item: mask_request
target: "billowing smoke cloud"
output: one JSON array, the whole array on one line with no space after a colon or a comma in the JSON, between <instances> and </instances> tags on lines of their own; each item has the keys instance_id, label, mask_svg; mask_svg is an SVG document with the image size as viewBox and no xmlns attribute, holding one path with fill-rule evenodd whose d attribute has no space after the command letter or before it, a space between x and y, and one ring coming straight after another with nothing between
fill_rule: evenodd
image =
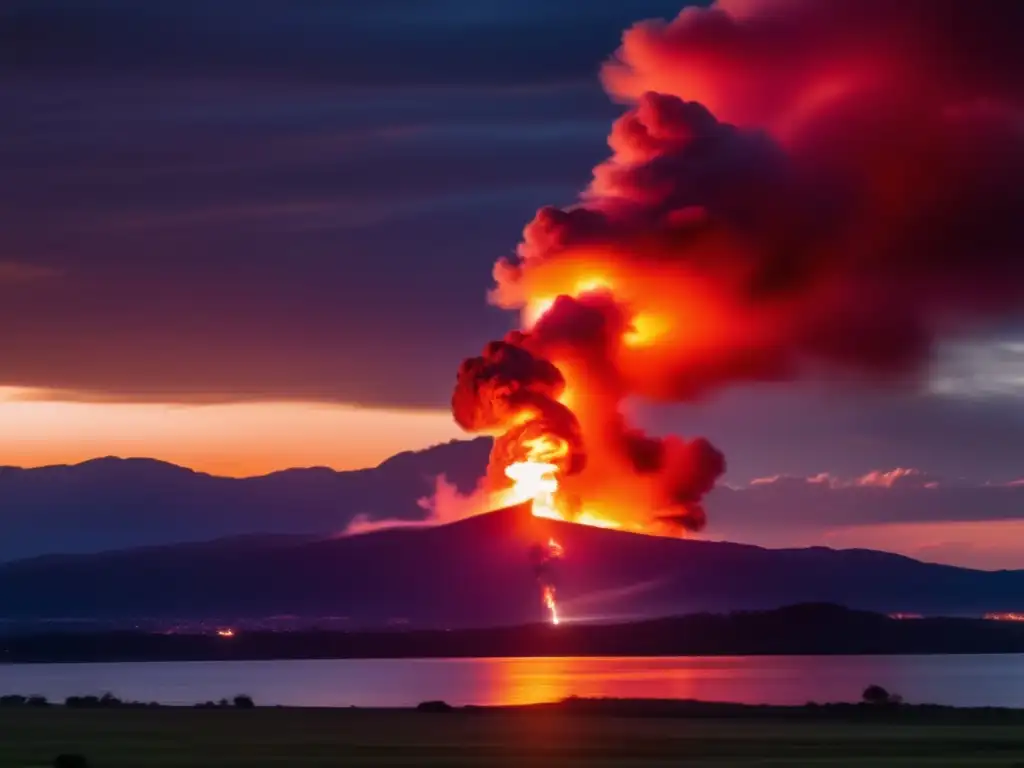
<instances>
[{"instance_id":1,"label":"billowing smoke cloud","mask_svg":"<svg viewBox=\"0 0 1024 768\"><path fill-rule=\"evenodd\" d=\"M935 339L1018 309L1024 294L1024 77L1024 48L1016 40L1024 20L1024 5L983 0L722 0L709 8L687 8L672 22L644 22L625 33L622 46L601 72L607 90L630 107L611 129L611 157L598 166L578 205L541 209L527 227L515 258L497 262L492 302L523 313L524 329L464 365L455 399L457 419L469 429L519 429L539 418L582 458L572 465L563 485L568 493L621 517L623 504L697 528L704 524L700 500L725 468L721 455L703 440L653 439L630 430L621 413L629 396L685 402L735 383L838 372L884 381L912 378L928 362ZM576 421L553 417L564 404Z\"/></svg>"}]
</instances>

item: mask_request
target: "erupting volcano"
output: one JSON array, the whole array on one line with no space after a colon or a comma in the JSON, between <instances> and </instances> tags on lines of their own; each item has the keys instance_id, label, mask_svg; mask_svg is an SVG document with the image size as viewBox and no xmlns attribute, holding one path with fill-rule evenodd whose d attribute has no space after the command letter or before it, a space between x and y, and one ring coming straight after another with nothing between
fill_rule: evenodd
<instances>
[{"instance_id":1,"label":"erupting volcano","mask_svg":"<svg viewBox=\"0 0 1024 768\"><path fill-rule=\"evenodd\" d=\"M702 499L725 470L724 456L706 440L648 436L627 422L629 399L687 403L734 384L836 373L883 382L911 378L924 368L938 336L976 327L978 321L1015 311L1024 295L1024 238L1018 217L1024 209L1024 122L1021 47L1015 41L1024 6L957 0L721 0L708 8L687 8L671 23L645 21L627 32L617 53L601 72L605 88L630 107L611 127L611 157L598 165L579 202L567 208L544 207L527 226L515 257L497 261L492 303L520 313L520 327L461 365L452 404L456 421L467 431L496 436L487 483L511 502L531 499L537 516L648 533L698 531L706 524Z\"/></svg>"}]
</instances>

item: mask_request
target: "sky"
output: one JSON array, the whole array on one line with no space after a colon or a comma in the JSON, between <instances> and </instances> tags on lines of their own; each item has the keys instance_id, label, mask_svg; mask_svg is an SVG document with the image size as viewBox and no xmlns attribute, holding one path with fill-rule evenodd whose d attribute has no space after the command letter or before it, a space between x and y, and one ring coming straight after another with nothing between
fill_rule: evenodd
<instances>
[{"instance_id":1,"label":"sky","mask_svg":"<svg viewBox=\"0 0 1024 768\"><path fill-rule=\"evenodd\" d=\"M610 123L622 111L602 91L596 73L631 22L678 13L679 0L523 0L513 4L469 0L341 2L318 0L183 0L169 4L116 0L7 0L0 11L0 89L5 113L0 142L0 221L0 464L35 466L111 454L149 456L216 473L245 476L291 466L326 465L341 469L371 466L398 450L423 447L460 435L447 409L458 362L513 326L516 317L486 304L494 259L512 252L538 206L571 204L604 156ZM867 389L852 382L733 389L696 404L667 408L631 403L642 423L654 430L706 435L728 455L730 483L777 475L858 474L901 466L984 484L1024 477L1024 333L1010 324L943 345L923 380L898 391Z\"/></svg>"}]
</instances>

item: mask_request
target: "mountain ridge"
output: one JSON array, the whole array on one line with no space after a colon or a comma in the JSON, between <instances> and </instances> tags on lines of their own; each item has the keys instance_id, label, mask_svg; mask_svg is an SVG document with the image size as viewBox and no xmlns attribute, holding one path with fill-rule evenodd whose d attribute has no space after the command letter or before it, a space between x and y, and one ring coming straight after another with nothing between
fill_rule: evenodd
<instances>
[{"instance_id":1,"label":"mountain ridge","mask_svg":"<svg viewBox=\"0 0 1024 768\"><path fill-rule=\"evenodd\" d=\"M868 611L977 616L987 612L1020 610L1024 601L1024 571L988 572L918 561L900 555L864 550L797 549L773 550L754 545L648 536L537 518L523 505L435 527L398 528L312 541L264 539L245 544L182 545L0 564L0 619L24 621L51 618L119 620L188 618L198 620L247 619L279 615L347 617L353 628L386 626L395 622L419 628L501 626L541 621L545 617L530 549L555 537L566 555L546 570L545 581L555 584L562 614L578 621L653 617L707 611L763 610L794 603L834 603Z\"/></svg>"},{"instance_id":2,"label":"mountain ridge","mask_svg":"<svg viewBox=\"0 0 1024 768\"><path fill-rule=\"evenodd\" d=\"M366 469L338 471L323 467L291 468L245 478L214 475L156 459L101 457L78 463L32 468L0 467L0 561L57 553L71 554L209 540L246 535L327 535L343 531L355 518L409 520L423 519L427 513L417 501L434 493L437 476L443 474L461 491L470 492L485 469L491 441L486 438L468 441L450 441L419 451L405 451Z\"/></svg>"}]
</instances>

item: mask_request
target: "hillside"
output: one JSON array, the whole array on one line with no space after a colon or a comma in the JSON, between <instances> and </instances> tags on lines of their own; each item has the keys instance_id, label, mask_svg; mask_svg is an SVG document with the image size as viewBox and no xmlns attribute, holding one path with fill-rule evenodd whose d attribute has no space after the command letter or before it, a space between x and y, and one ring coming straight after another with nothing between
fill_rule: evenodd
<instances>
[{"instance_id":1,"label":"hillside","mask_svg":"<svg viewBox=\"0 0 1024 768\"><path fill-rule=\"evenodd\" d=\"M416 627L462 627L528 623L543 619L529 554L531 546L555 536L567 554L553 569L563 614L573 620L605 621L706 611L772 608L798 602L829 602L860 609L950 615L1019 610L1024 599L1024 571L987 572L919 562L905 557L866 550L795 549L771 550L747 545L643 536L533 518L526 507L512 508L436 528L393 530L311 542L298 538L140 549L85 556L46 557L0 565L0 617L12 620L51 618L128 618L200 619L247 618L283 615L347 617L353 628L400 623Z\"/></svg>"}]
</instances>

